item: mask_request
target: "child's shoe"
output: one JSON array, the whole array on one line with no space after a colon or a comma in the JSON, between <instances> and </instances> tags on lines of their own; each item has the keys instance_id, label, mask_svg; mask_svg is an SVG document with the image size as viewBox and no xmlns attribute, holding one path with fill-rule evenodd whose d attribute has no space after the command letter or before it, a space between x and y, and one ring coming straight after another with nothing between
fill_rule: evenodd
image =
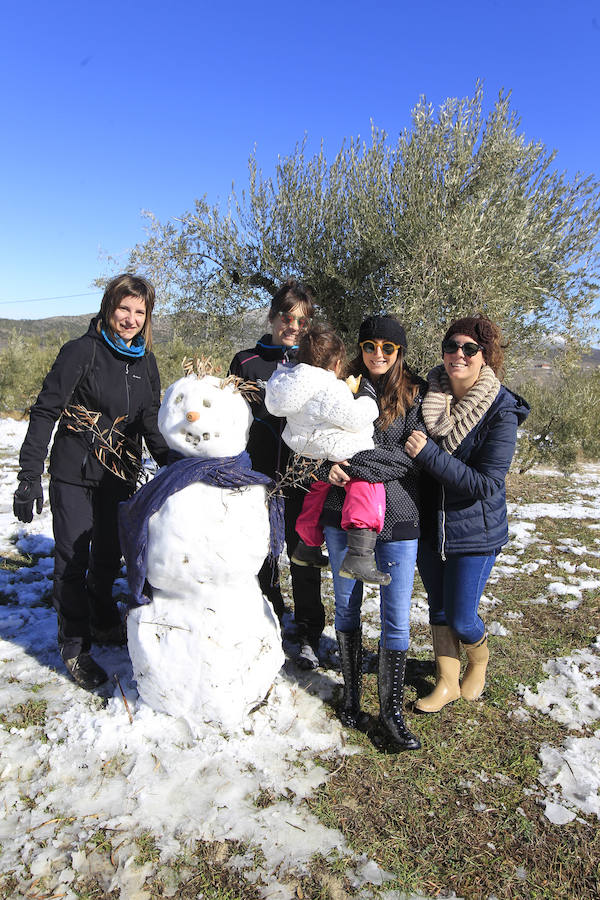
<instances>
[{"instance_id":1,"label":"child's shoe","mask_svg":"<svg viewBox=\"0 0 600 900\"><path fill-rule=\"evenodd\" d=\"M292 555L291 560L294 564L301 566L310 566L314 567L325 568L329 565L329 558L323 554L320 547L309 546L300 539Z\"/></svg>"}]
</instances>

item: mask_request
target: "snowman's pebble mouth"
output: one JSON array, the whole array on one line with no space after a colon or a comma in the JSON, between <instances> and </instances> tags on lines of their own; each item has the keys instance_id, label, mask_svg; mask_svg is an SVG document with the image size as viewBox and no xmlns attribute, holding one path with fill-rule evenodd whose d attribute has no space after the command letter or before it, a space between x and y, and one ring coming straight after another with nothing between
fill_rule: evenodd
<instances>
[{"instance_id":1,"label":"snowman's pebble mouth","mask_svg":"<svg viewBox=\"0 0 600 900\"><path fill-rule=\"evenodd\" d=\"M216 432L211 435L211 433L205 432L201 435L187 431L185 431L185 442L192 444L195 448L201 441L207 441L211 439L211 437L218 438L220 437L220 434Z\"/></svg>"}]
</instances>

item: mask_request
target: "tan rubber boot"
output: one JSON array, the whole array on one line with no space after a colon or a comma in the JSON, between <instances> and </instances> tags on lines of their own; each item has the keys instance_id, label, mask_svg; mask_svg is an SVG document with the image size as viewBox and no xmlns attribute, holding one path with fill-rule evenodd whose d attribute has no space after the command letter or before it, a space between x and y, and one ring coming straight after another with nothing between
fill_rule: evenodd
<instances>
[{"instance_id":1,"label":"tan rubber boot","mask_svg":"<svg viewBox=\"0 0 600 900\"><path fill-rule=\"evenodd\" d=\"M462 644L468 656L468 663L461 684L461 696L467 700L475 700L479 698L483 692L485 685L485 678L489 657L489 652L487 640L487 633L478 643L470 645Z\"/></svg>"},{"instance_id":2,"label":"tan rubber boot","mask_svg":"<svg viewBox=\"0 0 600 900\"><path fill-rule=\"evenodd\" d=\"M415 708L421 712L432 713L438 712L446 705L460 698L461 694L459 681L460 669L459 641L455 631L446 625L431 625L436 667L436 686L431 694L417 701Z\"/></svg>"}]
</instances>

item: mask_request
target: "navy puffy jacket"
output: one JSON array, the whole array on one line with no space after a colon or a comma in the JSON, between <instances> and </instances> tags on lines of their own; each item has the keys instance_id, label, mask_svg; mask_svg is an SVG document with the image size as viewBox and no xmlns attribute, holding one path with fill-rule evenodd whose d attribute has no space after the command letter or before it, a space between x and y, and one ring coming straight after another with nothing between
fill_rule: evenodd
<instances>
[{"instance_id":1,"label":"navy puffy jacket","mask_svg":"<svg viewBox=\"0 0 600 900\"><path fill-rule=\"evenodd\" d=\"M518 426L524 421L529 413L529 406L522 398L502 386L498 395L488 410L451 456L430 438L415 460L423 472L433 477L424 479L422 498L422 537L444 556L450 554L490 554L500 549L508 540L508 526L506 506L505 479L514 454Z\"/></svg>"}]
</instances>

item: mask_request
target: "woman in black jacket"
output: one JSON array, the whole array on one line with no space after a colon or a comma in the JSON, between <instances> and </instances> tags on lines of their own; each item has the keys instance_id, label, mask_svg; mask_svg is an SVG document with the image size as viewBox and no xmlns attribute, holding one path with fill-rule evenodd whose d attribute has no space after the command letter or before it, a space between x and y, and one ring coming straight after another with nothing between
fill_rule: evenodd
<instances>
[{"instance_id":1,"label":"woman in black jacket","mask_svg":"<svg viewBox=\"0 0 600 900\"><path fill-rule=\"evenodd\" d=\"M20 454L19 485L14 497L14 513L21 522L32 522L34 505L40 514L43 502L41 478L53 427L59 420L50 458L50 495L55 543L53 603L57 612L59 649L68 672L79 685L90 690L107 680L106 672L90 657L91 643L125 643L125 632L111 591L121 560L117 526L117 504L132 495L135 484L118 477L101 464L97 436L93 428L70 429L68 412L78 406L97 416L96 427L102 431L116 425L134 456L141 460L141 438L159 464L166 462L168 448L157 427L157 413L160 402L160 379L155 359L151 351L151 318L155 297L154 287L144 278L125 273L113 279L105 290L99 315L92 320L86 334L63 345L30 413L30 422Z\"/></svg>"},{"instance_id":2,"label":"woman in black jacket","mask_svg":"<svg viewBox=\"0 0 600 900\"><path fill-rule=\"evenodd\" d=\"M259 389L258 401L252 404L253 420L250 430L247 448L254 469L276 480L286 471L289 451L282 439L285 419L271 415L264 404L265 386L279 363L295 359L300 333L309 329L314 309L312 288L290 277L279 289L273 297L268 315L271 332L264 335L253 348L237 352L231 363L229 373L256 383ZM306 670L319 666L318 648L325 621L325 615L320 593L320 569L313 566L301 566L291 563L290 568L297 635L300 646L298 664ZM295 527L306 491L289 486L285 491L285 528L286 544L290 558L298 540ZM284 610L277 569L267 558L258 574L261 589L272 604L277 615L281 620Z\"/></svg>"},{"instance_id":3,"label":"woman in black jacket","mask_svg":"<svg viewBox=\"0 0 600 900\"><path fill-rule=\"evenodd\" d=\"M483 692L489 655L484 624L478 612L479 602L499 549L508 541L505 480L515 450L517 429L529 413L528 403L502 386L498 378L504 364L501 331L488 317L479 315L456 320L449 326L442 343L443 362L428 374L428 391L423 403L423 416L429 437L415 431L406 443L406 450L423 472L431 476L424 487L422 535L419 545L418 568L428 596L437 677L434 692L418 700L415 708L432 714L460 697L475 701ZM460 641L463 645L469 662L460 683Z\"/></svg>"},{"instance_id":4,"label":"woman in black jacket","mask_svg":"<svg viewBox=\"0 0 600 900\"><path fill-rule=\"evenodd\" d=\"M390 583L381 587L381 630L378 679L381 725L401 749L413 750L421 747L418 738L410 732L403 718L403 694L406 659L409 642L409 616L419 532L419 476L417 467L404 450L405 441L421 421L420 408L424 383L413 375L403 361L407 343L403 327L392 316L371 316L361 323L358 337L359 353L350 367L350 374L361 377L359 392L369 392L377 401L381 413L375 424L374 449L357 453L348 461L331 467L328 480L335 486L327 496L321 518L332 568L335 594L335 624L344 681L344 696L340 718L345 725L357 727L361 721L362 642L360 618L363 583L338 574L348 544L347 533L341 529L341 515L345 492L340 486L352 477L370 482L383 482L386 493L385 523L380 534L364 529L355 535L351 548L353 554L374 552L378 569L392 576Z\"/></svg>"}]
</instances>

